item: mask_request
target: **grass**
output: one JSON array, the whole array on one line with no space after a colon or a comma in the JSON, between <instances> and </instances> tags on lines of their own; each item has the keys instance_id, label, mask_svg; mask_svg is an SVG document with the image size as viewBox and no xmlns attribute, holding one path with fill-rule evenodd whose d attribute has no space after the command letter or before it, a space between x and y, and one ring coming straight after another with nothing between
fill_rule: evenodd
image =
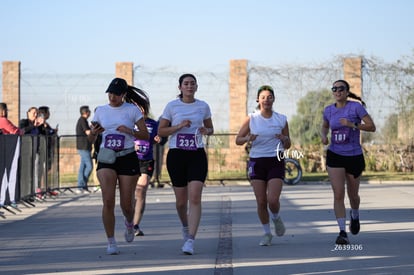
<instances>
[{"instance_id":1,"label":"grass","mask_svg":"<svg viewBox=\"0 0 414 275\"><path fill-rule=\"evenodd\" d=\"M364 171L361 180L364 181L374 180L389 181L414 181L414 173L410 172L380 172ZM329 175L325 172L323 173L304 173L302 179L302 181L329 181L328 176Z\"/></svg>"}]
</instances>

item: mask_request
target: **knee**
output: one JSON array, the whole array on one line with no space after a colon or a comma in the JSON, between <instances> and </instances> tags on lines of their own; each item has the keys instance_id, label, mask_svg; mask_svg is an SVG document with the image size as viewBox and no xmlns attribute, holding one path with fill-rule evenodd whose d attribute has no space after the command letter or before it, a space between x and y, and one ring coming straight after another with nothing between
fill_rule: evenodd
<instances>
[{"instance_id":1,"label":"knee","mask_svg":"<svg viewBox=\"0 0 414 275\"><path fill-rule=\"evenodd\" d=\"M113 200L109 199L103 199L103 206L105 209L112 210L115 208L115 202Z\"/></svg>"},{"instance_id":2,"label":"knee","mask_svg":"<svg viewBox=\"0 0 414 275\"><path fill-rule=\"evenodd\" d=\"M190 198L189 203L192 205L200 205L201 203L201 197L193 197L195 198Z\"/></svg>"}]
</instances>

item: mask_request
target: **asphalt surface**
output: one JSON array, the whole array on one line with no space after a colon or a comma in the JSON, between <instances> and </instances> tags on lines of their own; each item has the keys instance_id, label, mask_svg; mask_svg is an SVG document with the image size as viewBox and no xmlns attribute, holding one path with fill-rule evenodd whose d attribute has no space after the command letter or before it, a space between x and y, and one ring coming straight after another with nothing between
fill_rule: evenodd
<instances>
[{"instance_id":1,"label":"asphalt surface","mask_svg":"<svg viewBox=\"0 0 414 275\"><path fill-rule=\"evenodd\" d=\"M257 216L254 196L248 182L242 182L237 185L207 186L203 193L203 213L195 245L195 254L190 256L181 252L182 241L180 224L176 212L173 190L168 186L161 189L148 189L146 210L141 226L146 236L136 237L133 243L126 243L123 237L124 227L118 199L116 211L116 238L121 251L120 255L106 255L106 239L101 220L101 196L99 192L79 195L67 191L56 197L34 202L35 206L19 203L19 210L13 209L0 209L0 274L195 274L199 275L208 274L331 274L414 274L414 183L361 184L361 232L357 235L348 234L351 244L346 247L336 247L335 242L338 231L332 208L332 190L326 183L301 184L294 186L284 186L281 201L281 214L286 227L286 234L281 237L274 236L272 246L262 247L258 245L263 232Z\"/></svg>"}]
</instances>

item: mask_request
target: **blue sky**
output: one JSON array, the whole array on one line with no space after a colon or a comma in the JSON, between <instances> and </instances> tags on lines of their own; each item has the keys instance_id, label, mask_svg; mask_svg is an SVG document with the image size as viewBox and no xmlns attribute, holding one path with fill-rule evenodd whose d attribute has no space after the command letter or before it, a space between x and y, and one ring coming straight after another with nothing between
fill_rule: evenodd
<instances>
[{"instance_id":1,"label":"blue sky","mask_svg":"<svg viewBox=\"0 0 414 275\"><path fill-rule=\"evenodd\" d=\"M230 59L247 59L253 62L269 65L318 62L322 62L338 55L354 54L378 57L390 63L413 53L414 37L411 30L414 25L414 1L398 0L289 0L226 0L192 1L186 0L26 0L0 0L0 25L2 29L0 48L0 61L19 60L23 71L42 73L90 73L113 72L115 61L129 61L154 68L166 66L178 67L184 70L213 70L227 66Z\"/></svg>"}]
</instances>

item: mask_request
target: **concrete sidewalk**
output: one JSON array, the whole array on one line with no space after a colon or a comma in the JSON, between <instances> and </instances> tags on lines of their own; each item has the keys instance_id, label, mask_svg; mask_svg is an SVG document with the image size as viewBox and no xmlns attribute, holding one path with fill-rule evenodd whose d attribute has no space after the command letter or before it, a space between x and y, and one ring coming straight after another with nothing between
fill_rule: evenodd
<instances>
[{"instance_id":1,"label":"concrete sidewalk","mask_svg":"<svg viewBox=\"0 0 414 275\"><path fill-rule=\"evenodd\" d=\"M124 227L122 215L118 205L116 209L117 223L116 234L121 254L114 256L106 256L106 239L101 220L101 194L77 195L67 192L54 199L36 203L36 207L20 205L21 212L13 214L3 210L5 218L0 218L0 274L205 274L315 274L328 273L351 274L414 274L413 254L414 234L413 184L361 184L361 233L355 236L348 234L352 245L342 248L334 244L338 232L332 208L332 192L329 185L320 184L285 186L282 194L281 213L287 229L285 236L273 238L273 246L262 247L258 244L263 233L257 217L254 196L249 186L207 186L203 194L203 214L195 245L195 254L190 257L181 253L182 244L181 229L175 209L175 201L172 189L167 186L163 189L148 189L147 206L142 225L145 236L135 238L134 243L126 243L123 238Z\"/></svg>"}]
</instances>

